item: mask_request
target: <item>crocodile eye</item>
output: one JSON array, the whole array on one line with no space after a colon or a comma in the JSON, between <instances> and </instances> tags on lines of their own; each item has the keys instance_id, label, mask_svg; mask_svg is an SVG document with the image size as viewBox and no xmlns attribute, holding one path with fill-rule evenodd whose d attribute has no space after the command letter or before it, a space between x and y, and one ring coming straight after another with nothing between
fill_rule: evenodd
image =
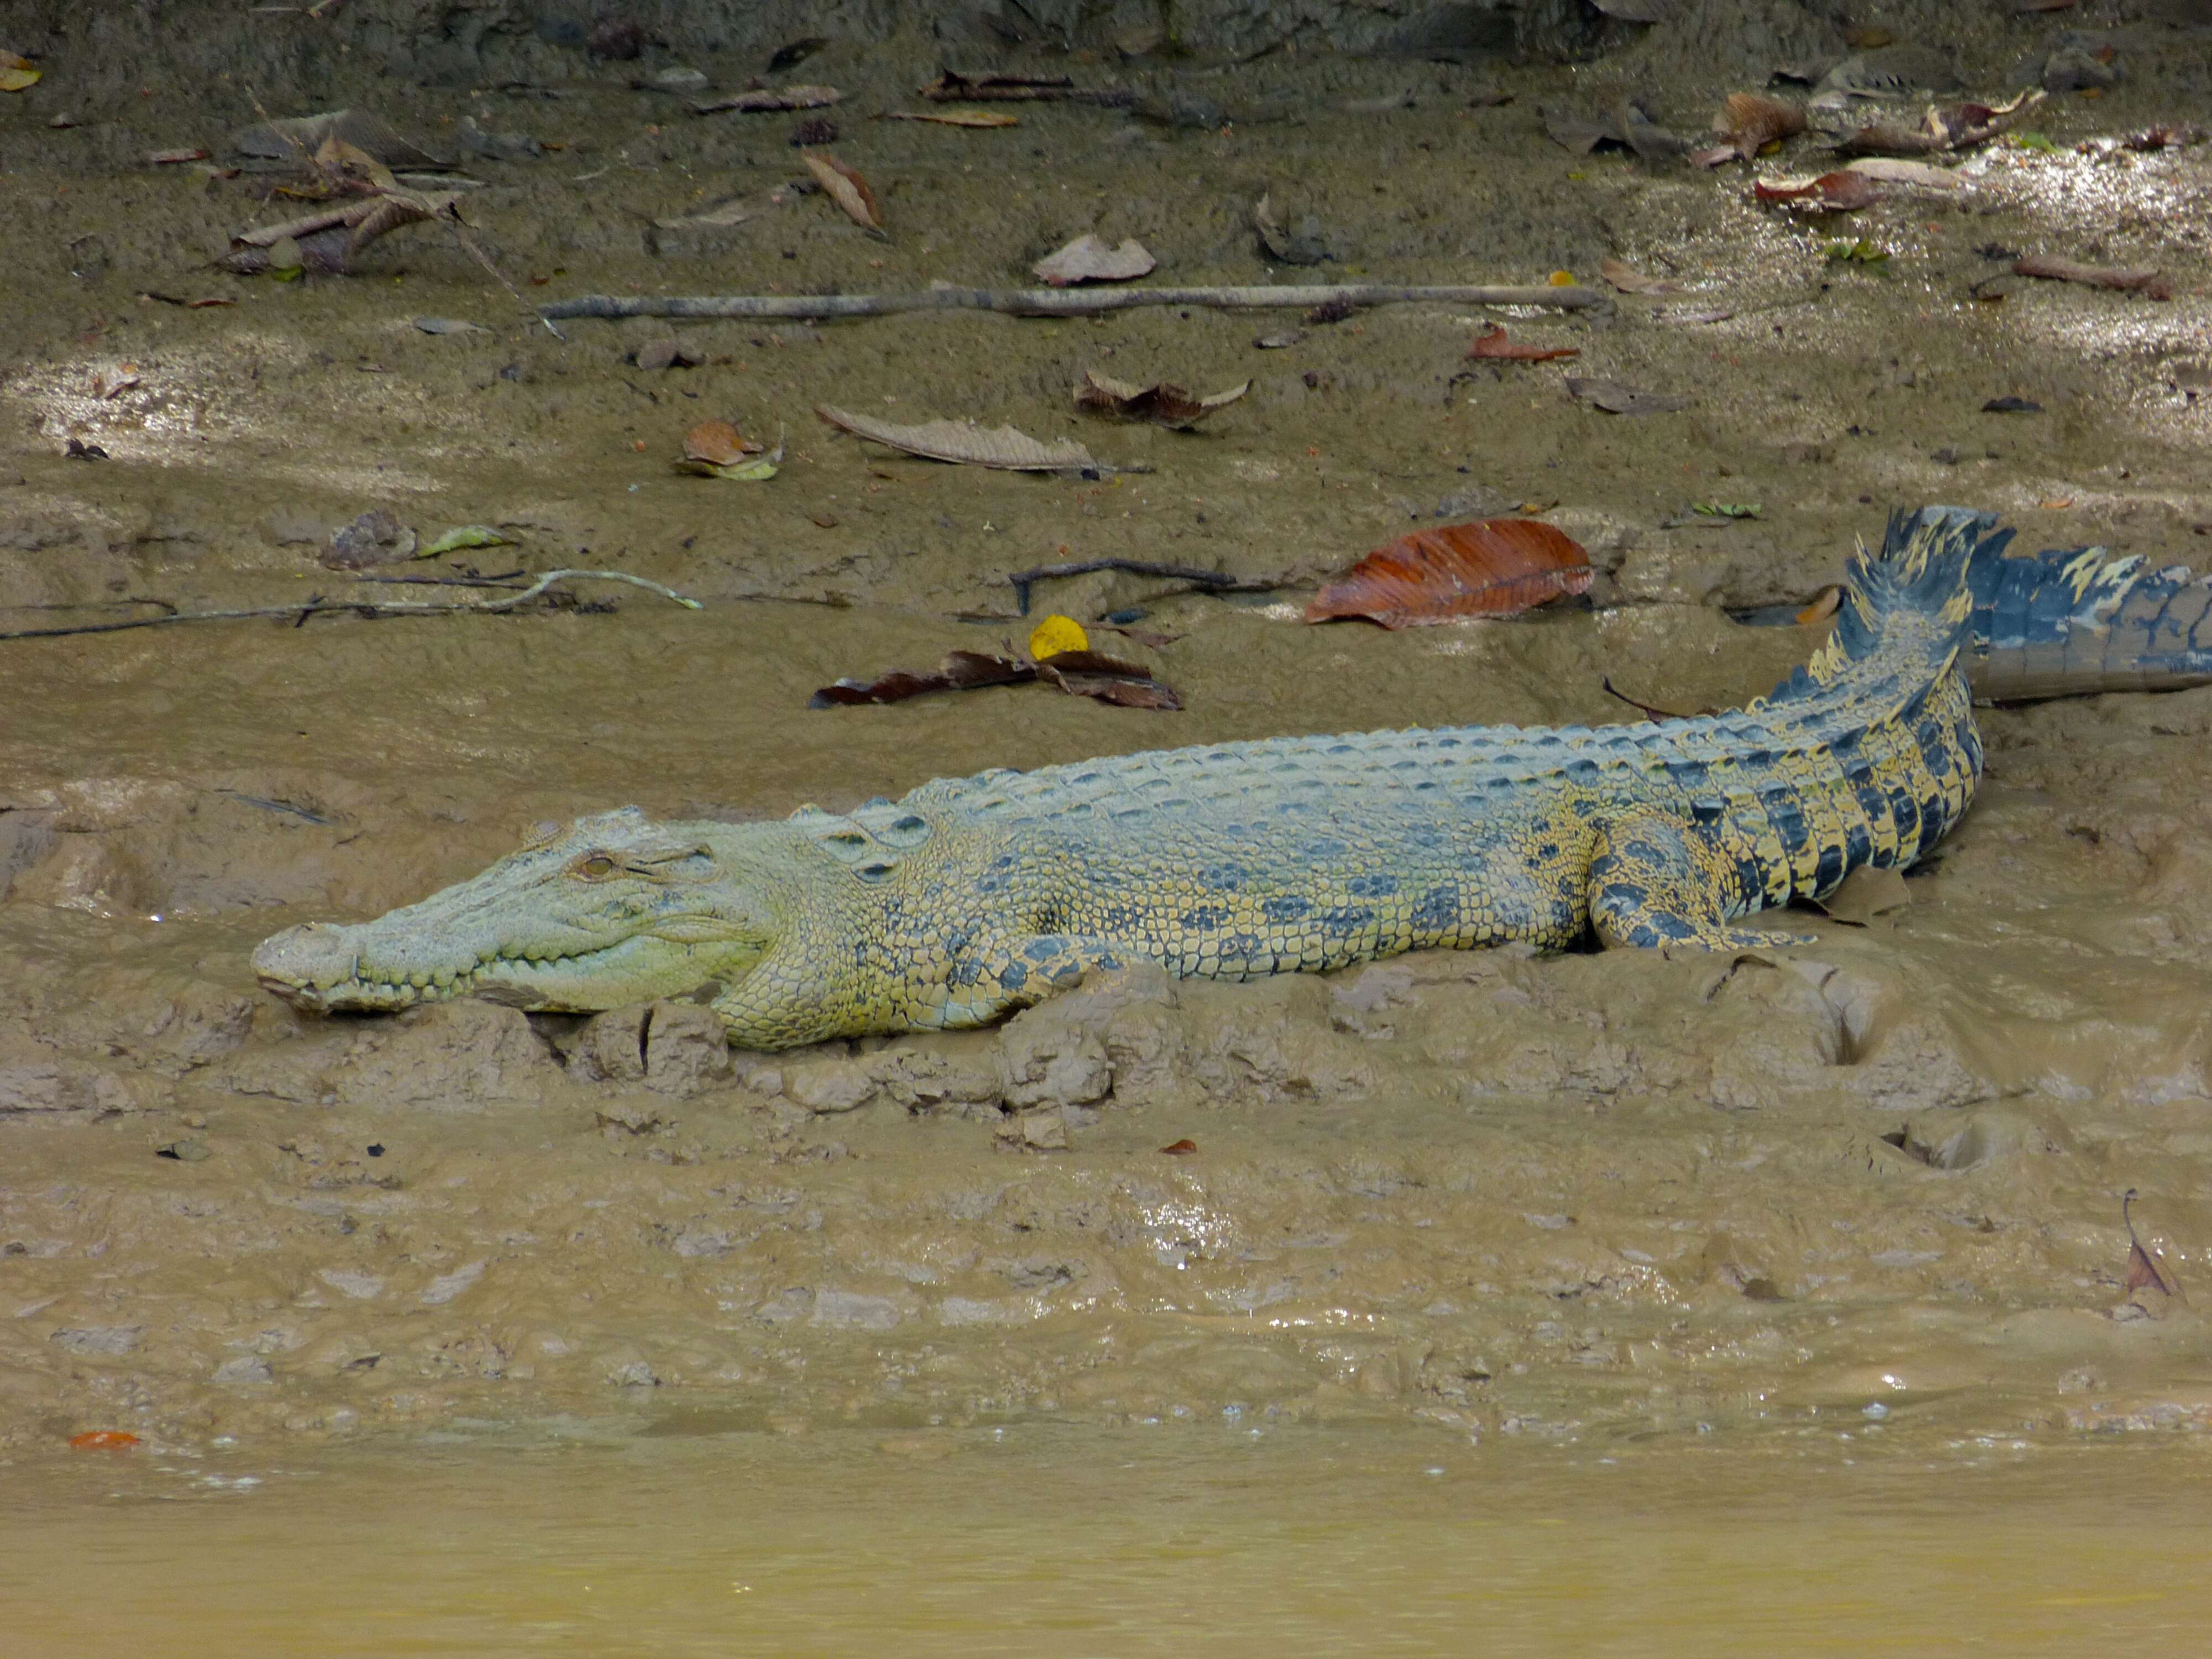
<instances>
[{"instance_id":1,"label":"crocodile eye","mask_svg":"<svg viewBox=\"0 0 2212 1659\"><path fill-rule=\"evenodd\" d=\"M603 854L595 854L583 860L578 867L579 873L590 878L602 878L613 873L617 866L613 859Z\"/></svg>"}]
</instances>

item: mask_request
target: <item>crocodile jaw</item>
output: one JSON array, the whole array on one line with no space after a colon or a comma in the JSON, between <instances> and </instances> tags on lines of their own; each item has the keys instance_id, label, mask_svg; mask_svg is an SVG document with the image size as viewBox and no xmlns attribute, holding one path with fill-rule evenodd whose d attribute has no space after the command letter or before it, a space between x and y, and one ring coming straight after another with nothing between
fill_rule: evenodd
<instances>
[{"instance_id":1,"label":"crocodile jaw","mask_svg":"<svg viewBox=\"0 0 2212 1659\"><path fill-rule=\"evenodd\" d=\"M419 1004L475 994L532 1012L592 1012L693 993L712 983L735 984L758 958L758 951L735 940L690 945L642 934L562 957L497 956L425 969L379 958L374 924L356 928L315 923L284 930L264 941L254 953L252 967L263 988L307 1012L392 1012Z\"/></svg>"}]
</instances>

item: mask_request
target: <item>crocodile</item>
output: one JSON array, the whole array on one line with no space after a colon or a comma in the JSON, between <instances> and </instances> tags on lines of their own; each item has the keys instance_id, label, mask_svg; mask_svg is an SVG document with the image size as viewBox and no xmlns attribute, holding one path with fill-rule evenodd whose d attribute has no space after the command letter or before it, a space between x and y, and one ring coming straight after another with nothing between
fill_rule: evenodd
<instances>
[{"instance_id":1,"label":"crocodile","mask_svg":"<svg viewBox=\"0 0 2212 1659\"><path fill-rule=\"evenodd\" d=\"M673 997L709 1003L738 1046L772 1050L842 1036L981 1025L1103 971L1149 958L1176 975L1233 980L1334 969L1416 949L1504 945L1728 948L1784 946L1805 936L1742 921L1796 896L1822 897L1862 866L1905 869L1924 857L1968 810L1983 765L1968 667L2005 698L2212 677L2212 626L2195 638L2211 591L2185 570L2154 572L2092 548L2014 559L1993 518L1960 507L1893 514L1881 552L1856 548L1833 631L1806 666L1738 712L1593 728L1451 727L1224 743L935 781L841 815L807 805L783 821L655 823L631 807L549 826L477 877L362 925L306 924L270 937L252 959L262 985L305 1011L386 1011L472 993L532 1011L593 1011Z\"/></svg>"}]
</instances>

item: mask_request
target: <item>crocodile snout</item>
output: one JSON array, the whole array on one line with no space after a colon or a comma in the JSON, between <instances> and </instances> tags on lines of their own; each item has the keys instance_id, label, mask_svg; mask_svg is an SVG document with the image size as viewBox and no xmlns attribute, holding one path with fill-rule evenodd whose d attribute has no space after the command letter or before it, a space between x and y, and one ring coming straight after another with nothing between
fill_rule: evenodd
<instances>
[{"instance_id":1,"label":"crocodile snout","mask_svg":"<svg viewBox=\"0 0 2212 1659\"><path fill-rule=\"evenodd\" d=\"M292 927L266 939L254 952L252 966L264 988L289 1000L310 1006L321 1000L319 993L353 979L357 967L357 953L343 928L319 921Z\"/></svg>"}]
</instances>

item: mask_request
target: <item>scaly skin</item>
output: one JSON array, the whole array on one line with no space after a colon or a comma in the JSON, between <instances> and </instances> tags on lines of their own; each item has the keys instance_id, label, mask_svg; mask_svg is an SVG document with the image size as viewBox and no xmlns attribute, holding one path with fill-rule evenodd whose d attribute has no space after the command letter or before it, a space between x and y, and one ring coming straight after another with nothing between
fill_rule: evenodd
<instances>
[{"instance_id":1,"label":"scaly skin","mask_svg":"<svg viewBox=\"0 0 2212 1659\"><path fill-rule=\"evenodd\" d=\"M630 808L551 831L472 879L362 926L295 927L264 943L254 964L267 988L307 1009L388 1009L471 991L532 1009L600 1010L672 995L708 998L738 1045L769 1050L848 1035L980 1025L1104 969L1148 957L1176 975L1229 979L1334 969L1411 950L1526 942L1556 951L1594 932L1603 944L1717 949L1790 943L1799 936L1735 926L1749 912L1829 891L1861 865L1906 867L1927 853L1968 807L1983 757L1960 654L1969 638L1969 565L1997 560L2006 537L1965 510L1897 517L1880 561L1860 550L1836 632L1808 667L1739 714L1593 729L1453 728L1240 742L933 782L842 817L809 808L779 823L653 823Z\"/></svg>"}]
</instances>

